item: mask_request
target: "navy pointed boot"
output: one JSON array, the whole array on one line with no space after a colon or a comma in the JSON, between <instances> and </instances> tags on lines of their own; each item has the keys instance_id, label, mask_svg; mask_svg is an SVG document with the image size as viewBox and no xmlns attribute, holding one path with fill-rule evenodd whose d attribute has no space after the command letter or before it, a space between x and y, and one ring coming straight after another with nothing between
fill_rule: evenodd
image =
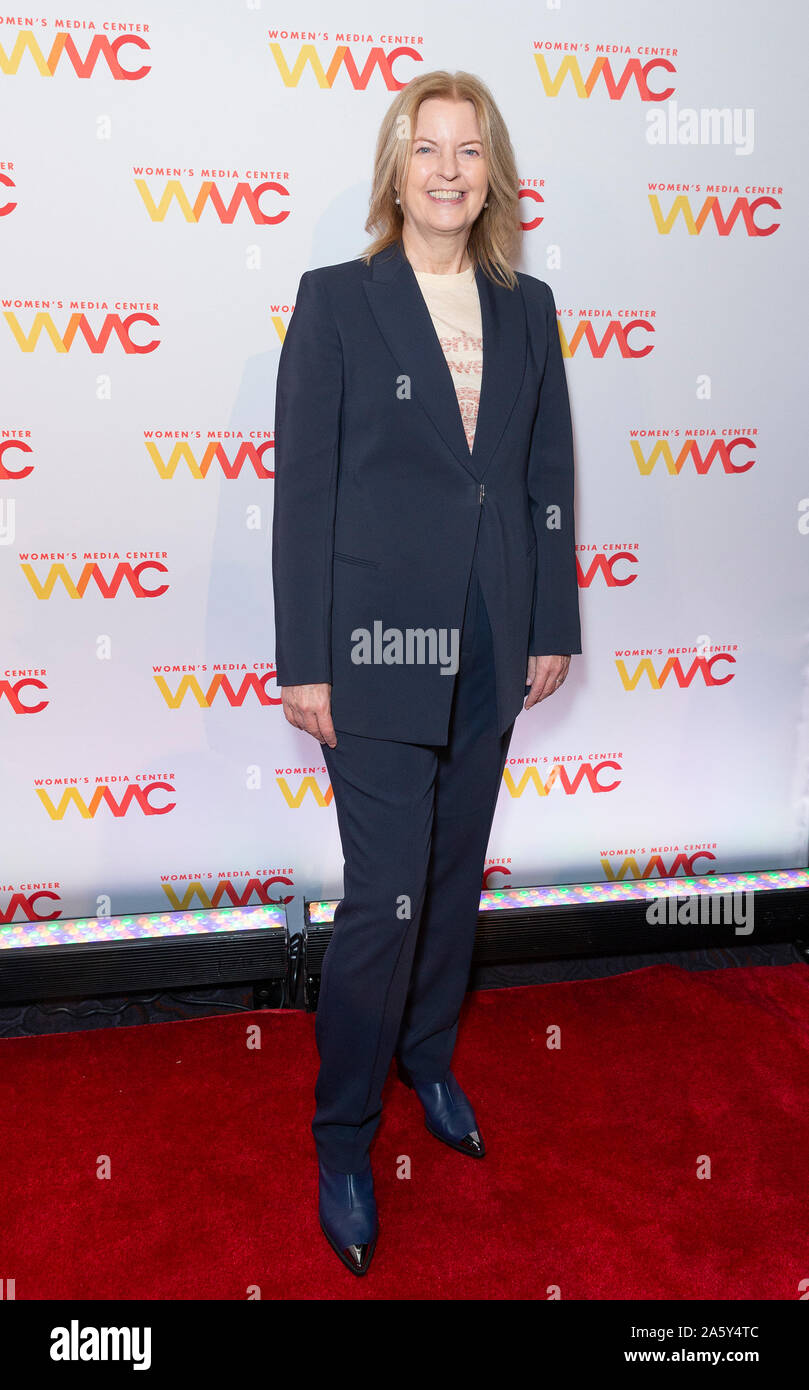
<instances>
[{"instance_id":1,"label":"navy pointed boot","mask_svg":"<svg viewBox=\"0 0 809 1390\"><path fill-rule=\"evenodd\" d=\"M321 1229L338 1257L354 1274L361 1275L367 1271L375 1249L378 1232L378 1221L370 1159L361 1171L345 1174L329 1167L319 1159L319 1216Z\"/></svg>"},{"instance_id":2,"label":"navy pointed boot","mask_svg":"<svg viewBox=\"0 0 809 1390\"><path fill-rule=\"evenodd\" d=\"M442 1082L428 1083L416 1081L397 1059L397 1069L400 1079L409 1087L414 1089L424 1109L426 1127L433 1136L457 1151L481 1159L485 1154L485 1147L478 1130L477 1123L472 1107L451 1071Z\"/></svg>"}]
</instances>

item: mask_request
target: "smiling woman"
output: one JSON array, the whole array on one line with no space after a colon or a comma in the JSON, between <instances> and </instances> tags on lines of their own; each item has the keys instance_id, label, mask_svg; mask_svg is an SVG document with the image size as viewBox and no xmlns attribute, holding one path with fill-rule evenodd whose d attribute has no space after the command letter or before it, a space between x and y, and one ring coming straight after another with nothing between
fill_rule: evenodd
<instances>
[{"instance_id":1,"label":"smiling woman","mask_svg":"<svg viewBox=\"0 0 809 1390\"><path fill-rule=\"evenodd\" d=\"M573 512L572 430L554 300L549 286L511 267L520 247L519 183L508 133L487 87L470 73L423 74L396 95L379 131L367 230L377 238L357 260L305 272L279 362L276 398L273 545L277 676L287 722L320 741L331 782L344 857L344 891L322 968L316 1026L320 1063L312 1128L318 1154L320 1226L333 1249L353 1274L365 1273L376 1246L378 1224L369 1150L380 1120L383 1088L394 1056L401 1080L416 1091L430 1135L465 1156L481 1160L486 1152L474 1110L450 1068L472 953L487 844L515 718L557 690L580 643Z\"/></svg>"},{"instance_id":2,"label":"smiling woman","mask_svg":"<svg viewBox=\"0 0 809 1390\"><path fill-rule=\"evenodd\" d=\"M374 175L366 230L378 233L363 255L367 261L401 238L413 268L433 273L453 273L474 262L512 288L517 284L511 262L517 257L521 241L519 214L519 181L508 129L487 88L472 74L439 72L423 74L405 87L384 117L377 142Z\"/></svg>"},{"instance_id":3,"label":"smiling woman","mask_svg":"<svg viewBox=\"0 0 809 1390\"><path fill-rule=\"evenodd\" d=\"M472 101L450 102L436 97L425 100L420 104L403 200L397 192L397 201L403 207L406 235L403 239L408 258L415 269L435 275L460 272L473 263L459 241L458 232L471 228L486 203L488 176L476 111ZM464 264L454 264L460 251Z\"/></svg>"}]
</instances>

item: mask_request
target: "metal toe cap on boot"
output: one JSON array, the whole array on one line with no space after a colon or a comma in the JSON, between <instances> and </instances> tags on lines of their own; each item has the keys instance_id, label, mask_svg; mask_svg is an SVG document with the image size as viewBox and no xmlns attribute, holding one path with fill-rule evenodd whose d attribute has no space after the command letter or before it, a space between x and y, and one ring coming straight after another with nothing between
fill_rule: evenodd
<instances>
[{"instance_id":1,"label":"metal toe cap on boot","mask_svg":"<svg viewBox=\"0 0 809 1390\"><path fill-rule=\"evenodd\" d=\"M451 1071L443 1081L434 1083L414 1082L414 1087L425 1111L425 1123L428 1130L433 1136L458 1151L480 1158L485 1155L485 1147L479 1133L473 1109Z\"/></svg>"},{"instance_id":2,"label":"metal toe cap on boot","mask_svg":"<svg viewBox=\"0 0 809 1390\"><path fill-rule=\"evenodd\" d=\"M378 1220L370 1163L360 1172L346 1174L330 1168L320 1160L319 1165L319 1215L321 1228L328 1241L343 1263L356 1274L364 1274L374 1252L378 1231Z\"/></svg>"},{"instance_id":3,"label":"metal toe cap on boot","mask_svg":"<svg viewBox=\"0 0 809 1390\"><path fill-rule=\"evenodd\" d=\"M374 1249L375 1241L366 1244L352 1245L346 1248L344 1252L347 1262L356 1274L363 1274L367 1268Z\"/></svg>"},{"instance_id":4,"label":"metal toe cap on boot","mask_svg":"<svg viewBox=\"0 0 809 1390\"><path fill-rule=\"evenodd\" d=\"M485 1153L485 1147L481 1138L477 1130L473 1130L464 1137L461 1143L463 1151L467 1152L476 1157L482 1157Z\"/></svg>"}]
</instances>

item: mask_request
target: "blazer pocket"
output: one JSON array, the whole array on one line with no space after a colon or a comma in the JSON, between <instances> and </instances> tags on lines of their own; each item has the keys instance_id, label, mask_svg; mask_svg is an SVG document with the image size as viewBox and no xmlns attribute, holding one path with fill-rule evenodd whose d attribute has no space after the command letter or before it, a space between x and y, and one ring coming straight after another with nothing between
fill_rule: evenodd
<instances>
[{"instance_id":1,"label":"blazer pocket","mask_svg":"<svg viewBox=\"0 0 809 1390\"><path fill-rule=\"evenodd\" d=\"M376 569L380 568L380 562L335 551L334 558L345 562L357 565Z\"/></svg>"}]
</instances>

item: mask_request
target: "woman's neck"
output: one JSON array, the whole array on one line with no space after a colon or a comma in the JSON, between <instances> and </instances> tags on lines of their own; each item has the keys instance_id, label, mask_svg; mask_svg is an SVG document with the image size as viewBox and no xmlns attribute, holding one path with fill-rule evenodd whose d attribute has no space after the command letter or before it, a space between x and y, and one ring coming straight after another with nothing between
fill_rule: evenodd
<instances>
[{"instance_id":1,"label":"woman's neck","mask_svg":"<svg viewBox=\"0 0 809 1390\"><path fill-rule=\"evenodd\" d=\"M406 257L414 271L437 275L462 273L473 265L466 244L452 248L447 245L432 247L419 242L413 244L410 238L403 235L402 242Z\"/></svg>"}]
</instances>

